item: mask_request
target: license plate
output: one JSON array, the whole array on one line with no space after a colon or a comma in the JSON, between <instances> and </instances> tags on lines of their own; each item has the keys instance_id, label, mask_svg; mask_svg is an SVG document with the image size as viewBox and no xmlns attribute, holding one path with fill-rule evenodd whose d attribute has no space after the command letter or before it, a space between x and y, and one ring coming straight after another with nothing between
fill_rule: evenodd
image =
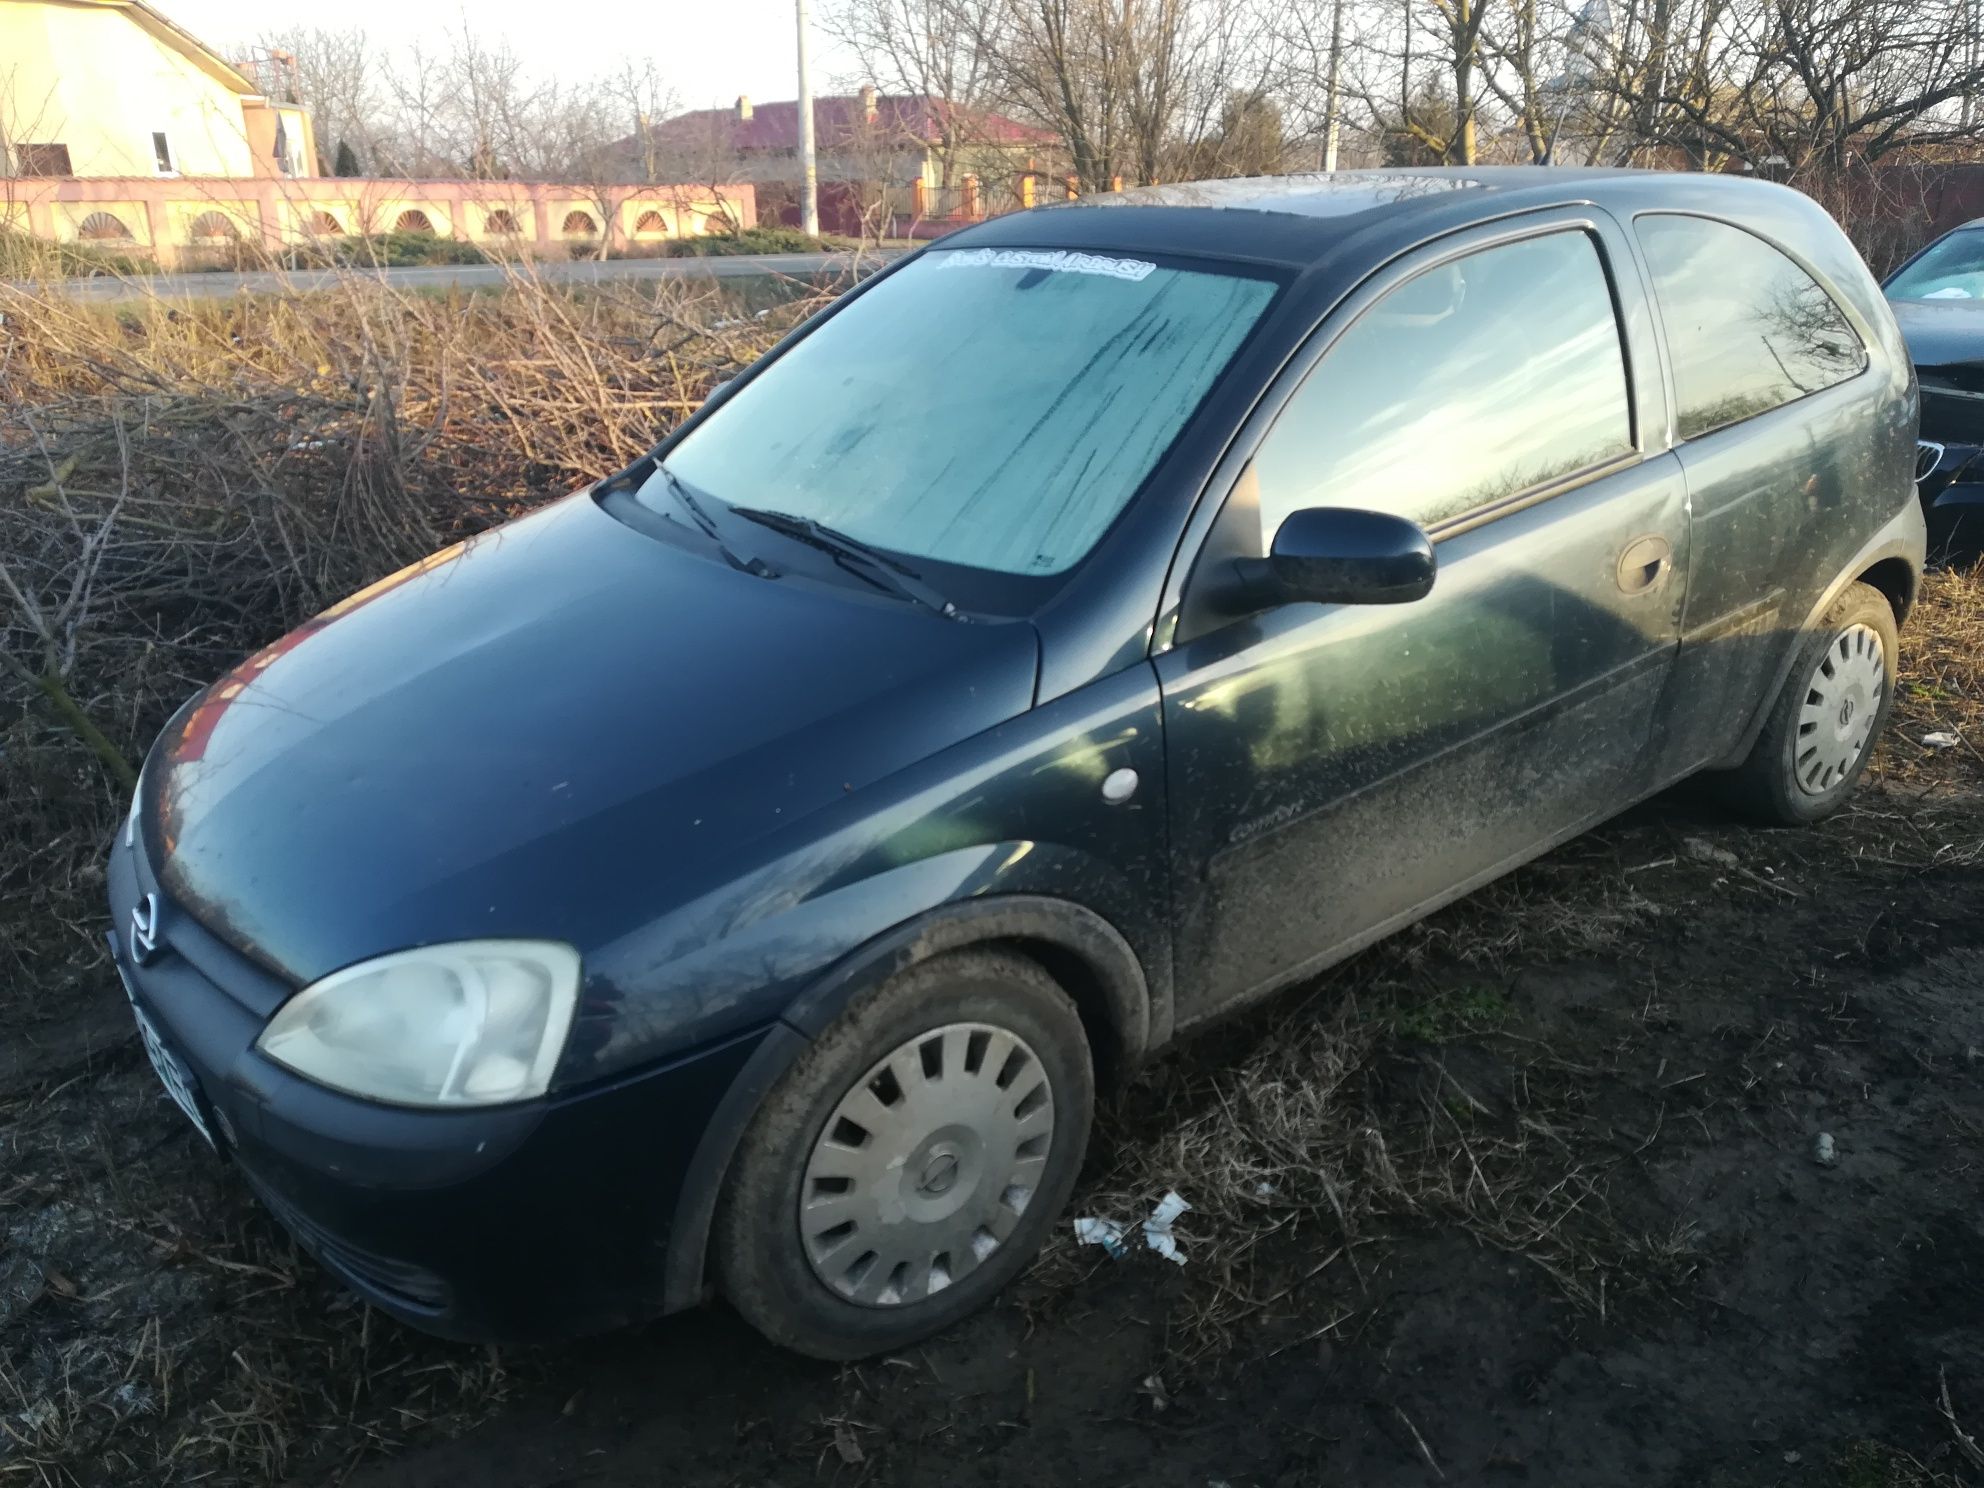
<instances>
[{"instance_id":1,"label":"license plate","mask_svg":"<svg viewBox=\"0 0 1984 1488\"><path fill-rule=\"evenodd\" d=\"M149 1059L167 1094L180 1109L210 1146L216 1145L195 1094L195 1079L191 1072L167 1049L151 1021L137 1002L128 978L120 965L119 972Z\"/></svg>"}]
</instances>

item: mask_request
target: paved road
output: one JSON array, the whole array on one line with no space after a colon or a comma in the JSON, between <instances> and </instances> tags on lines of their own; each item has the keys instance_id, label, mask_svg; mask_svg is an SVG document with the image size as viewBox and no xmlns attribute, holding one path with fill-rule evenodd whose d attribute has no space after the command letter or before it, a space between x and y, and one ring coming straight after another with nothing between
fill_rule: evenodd
<instances>
[{"instance_id":1,"label":"paved road","mask_svg":"<svg viewBox=\"0 0 1984 1488\"><path fill-rule=\"evenodd\" d=\"M512 270L502 264L478 264L382 269L225 272L66 279L61 286L75 297L101 301L135 300L153 296L172 298L213 298L242 293L275 293L324 287L342 272L374 276L399 289L499 287ZM818 253L579 261L540 261L535 272L546 281L564 284L709 278L801 277L846 271L856 266L857 256L843 253ZM899 255L900 249L882 249L859 256L862 266L871 267Z\"/></svg>"}]
</instances>

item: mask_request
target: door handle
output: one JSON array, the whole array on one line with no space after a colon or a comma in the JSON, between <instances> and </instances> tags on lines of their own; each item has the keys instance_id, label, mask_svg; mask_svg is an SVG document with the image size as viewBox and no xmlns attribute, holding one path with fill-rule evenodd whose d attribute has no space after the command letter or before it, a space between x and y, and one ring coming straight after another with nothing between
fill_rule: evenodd
<instances>
[{"instance_id":1,"label":"door handle","mask_svg":"<svg viewBox=\"0 0 1984 1488\"><path fill-rule=\"evenodd\" d=\"M1635 596L1650 593L1661 586L1672 566L1672 546L1666 539L1658 535L1647 535L1636 539L1627 545L1618 559L1616 578L1621 592Z\"/></svg>"}]
</instances>

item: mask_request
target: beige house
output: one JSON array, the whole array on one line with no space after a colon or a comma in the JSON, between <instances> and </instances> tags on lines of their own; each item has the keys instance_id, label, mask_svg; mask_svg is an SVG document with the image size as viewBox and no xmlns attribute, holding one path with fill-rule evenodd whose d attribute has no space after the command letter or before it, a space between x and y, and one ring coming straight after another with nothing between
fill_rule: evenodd
<instances>
[{"instance_id":1,"label":"beige house","mask_svg":"<svg viewBox=\"0 0 1984 1488\"><path fill-rule=\"evenodd\" d=\"M319 177L311 121L279 79L259 84L262 63L231 64L142 0L0 0L0 229L151 258L174 268L224 265L341 236L416 232L473 243L493 257L656 251L665 239L747 228L756 222L755 195L749 183L591 187L560 183Z\"/></svg>"},{"instance_id":2,"label":"beige house","mask_svg":"<svg viewBox=\"0 0 1984 1488\"><path fill-rule=\"evenodd\" d=\"M0 175L19 177L282 177L314 173L315 150L309 117L301 107L268 98L254 81L142 0L0 0Z\"/></svg>"}]
</instances>

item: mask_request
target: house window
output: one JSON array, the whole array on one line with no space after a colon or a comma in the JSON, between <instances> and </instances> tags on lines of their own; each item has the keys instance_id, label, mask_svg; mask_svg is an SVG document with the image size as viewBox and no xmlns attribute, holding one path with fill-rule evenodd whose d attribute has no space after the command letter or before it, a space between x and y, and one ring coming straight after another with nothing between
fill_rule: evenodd
<instances>
[{"instance_id":1,"label":"house window","mask_svg":"<svg viewBox=\"0 0 1984 1488\"><path fill-rule=\"evenodd\" d=\"M155 160L155 167L158 174L169 175L175 173L167 135L163 132L153 132L151 136Z\"/></svg>"},{"instance_id":2,"label":"house window","mask_svg":"<svg viewBox=\"0 0 1984 1488\"><path fill-rule=\"evenodd\" d=\"M19 173L26 177L60 177L73 175L68 146L56 143L33 144L21 143L14 146Z\"/></svg>"}]
</instances>

